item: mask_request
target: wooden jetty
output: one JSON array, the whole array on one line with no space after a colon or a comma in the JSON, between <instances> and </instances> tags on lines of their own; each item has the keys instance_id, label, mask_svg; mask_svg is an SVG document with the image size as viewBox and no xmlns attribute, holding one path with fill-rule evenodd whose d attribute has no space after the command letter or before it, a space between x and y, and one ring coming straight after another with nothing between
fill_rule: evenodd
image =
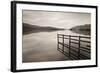
<instances>
[{"instance_id":1,"label":"wooden jetty","mask_svg":"<svg viewBox=\"0 0 100 73\"><path fill-rule=\"evenodd\" d=\"M79 60L90 59L91 57L91 37L83 36L68 35L61 34L57 34L57 43L58 41L57 46L57 50L59 51L67 57L69 57L69 59L75 60Z\"/></svg>"}]
</instances>

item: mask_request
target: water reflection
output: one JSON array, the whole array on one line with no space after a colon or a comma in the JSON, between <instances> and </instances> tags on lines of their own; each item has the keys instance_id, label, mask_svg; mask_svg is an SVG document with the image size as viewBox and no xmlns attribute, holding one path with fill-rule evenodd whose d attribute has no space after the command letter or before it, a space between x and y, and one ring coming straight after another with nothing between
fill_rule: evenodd
<instances>
[{"instance_id":1,"label":"water reflection","mask_svg":"<svg viewBox=\"0 0 100 73\"><path fill-rule=\"evenodd\" d=\"M23 55L22 59L23 57L23 62L35 62L50 61L58 61L69 60L69 58L64 56L65 55L63 55L58 51L57 50L57 35L58 33L62 34L71 35L82 35L84 34L81 34L75 33L69 30L63 30L65 31L61 31L47 32L43 32L33 33L25 35L23 35L23 40L22 41L24 42L22 43L23 45L22 53ZM89 35L84 35L86 36L87 36Z\"/></svg>"}]
</instances>

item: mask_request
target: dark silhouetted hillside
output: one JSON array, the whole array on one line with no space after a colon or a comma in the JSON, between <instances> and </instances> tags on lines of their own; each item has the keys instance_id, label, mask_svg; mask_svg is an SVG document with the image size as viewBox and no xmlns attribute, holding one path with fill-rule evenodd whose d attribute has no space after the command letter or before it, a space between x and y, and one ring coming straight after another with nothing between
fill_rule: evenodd
<instances>
[{"instance_id":1,"label":"dark silhouetted hillside","mask_svg":"<svg viewBox=\"0 0 100 73\"><path fill-rule=\"evenodd\" d=\"M48 26L44 27L35 25L31 25L26 23L23 23L23 34L33 33L40 32L50 32L60 30L65 30L61 28L52 27Z\"/></svg>"},{"instance_id":2,"label":"dark silhouetted hillside","mask_svg":"<svg viewBox=\"0 0 100 73\"><path fill-rule=\"evenodd\" d=\"M76 26L71 28L70 30L72 30L74 32L82 34L89 35L91 34L91 25L90 24L86 24L84 25Z\"/></svg>"}]
</instances>

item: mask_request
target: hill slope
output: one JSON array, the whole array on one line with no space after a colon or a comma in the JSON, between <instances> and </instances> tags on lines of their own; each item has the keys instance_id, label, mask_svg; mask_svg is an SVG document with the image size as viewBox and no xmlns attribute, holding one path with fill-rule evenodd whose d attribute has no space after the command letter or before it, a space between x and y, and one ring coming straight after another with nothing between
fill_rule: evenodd
<instances>
[{"instance_id":1,"label":"hill slope","mask_svg":"<svg viewBox=\"0 0 100 73\"><path fill-rule=\"evenodd\" d=\"M33 33L40 32L50 32L60 30L65 30L61 28L50 27L48 26L44 27L35 25L31 25L26 23L23 23L23 34Z\"/></svg>"},{"instance_id":2,"label":"hill slope","mask_svg":"<svg viewBox=\"0 0 100 73\"><path fill-rule=\"evenodd\" d=\"M86 24L84 25L76 26L71 28L70 30L72 30L74 32L82 34L89 35L91 34L91 25L90 24Z\"/></svg>"}]
</instances>

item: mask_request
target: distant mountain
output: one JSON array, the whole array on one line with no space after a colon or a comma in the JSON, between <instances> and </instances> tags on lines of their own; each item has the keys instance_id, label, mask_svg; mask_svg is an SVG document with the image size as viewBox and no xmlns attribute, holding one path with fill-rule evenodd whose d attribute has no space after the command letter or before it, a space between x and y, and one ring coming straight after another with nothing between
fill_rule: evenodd
<instances>
[{"instance_id":1,"label":"distant mountain","mask_svg":"<svg viewBox=\"0 0 100 73\"><path fill-rule=\"evenodd\" d=\"M87 24L83 25L77 26L71 28L70 30L72 30L74 32L82 34L89 35L91 34L91 24Z\"/></svg>"},{"instance_id":2,"label":"distant mountain","mask_svg":"<svg viewBox=\"0 0 100 73\"><path fill-rule=\"evenodd\" d=\"M50 32L60 30L65 30L63 28L59 28L47 26L43 27L44 26L31 25L32 24L23 23L23 34L26 34L39 32Z\"/></svg>"},{"instance_id":3,"label":"distant mountain","mask_svg":"<svg viewBox=\"0 0 100 73\"><path fill-rule=\"evenodd\" d=\"M84 25L76 26L71 28L70 30L86 30L90 31L91 29L91 25L90 24L86 24Z\"/></svg>"}]
</instances>

